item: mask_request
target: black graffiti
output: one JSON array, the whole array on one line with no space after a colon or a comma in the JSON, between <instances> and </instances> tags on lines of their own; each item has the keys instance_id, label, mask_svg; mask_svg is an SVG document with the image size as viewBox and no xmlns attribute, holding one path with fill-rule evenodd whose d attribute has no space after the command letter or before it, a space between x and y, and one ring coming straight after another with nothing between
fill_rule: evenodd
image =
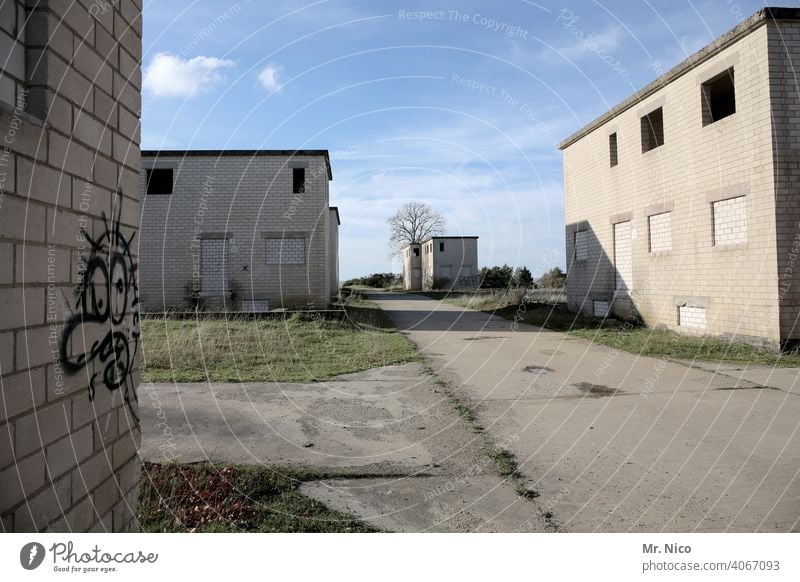
<instances>
[{"instance_id":1,"label":"black graffiti","mask_svg":"<svg viewBox=\"0 0 800 582\"><path fill-rule=\"evenodd\" d=\"M136 360L140 335L138 303L137 264L133 259L131 245L135 232L127 239L121 229L122 193L118 192L115 199L113 223L109 226L106 214L102 215L104 226L103 233L94 240L83 228L80 232L90 245L90 253L83 270L80 283L76 290L75 311L65 322L60 345L60 360L66 372L74 374L86 368L89 372L88 394L90 401L94 399L98 381L110 391L122 390L124 400L137 426L140 420L135 405L138 401L131 370ZM87 348L87 341L91 341L91 346Z\"/></svg>"}]
</instances>

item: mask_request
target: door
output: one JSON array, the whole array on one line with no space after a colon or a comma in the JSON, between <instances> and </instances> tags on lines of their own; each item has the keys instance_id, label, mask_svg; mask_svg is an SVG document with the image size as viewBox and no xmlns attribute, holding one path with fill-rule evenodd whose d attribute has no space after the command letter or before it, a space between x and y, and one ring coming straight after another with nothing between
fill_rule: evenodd
<instances>
[{"instance_id":1,"label":"door","mask_svg":"<svg viewBox=\"0 0 800 582\"><path fill-rule=\"evenodd\" d=\"M614 256L615 278L615 289L622 291L630 291L632 288L633 277L632 268L632 237L631 222L627 221L614 224Z\"/></svg>"},{"instance_id":2,"label":"door","mask_svg":"<svg viewBox=\"0 0 800 582\"><path fill-rule=\"evenodd\" d=\"M205 293L216 294L224 294L228 288L228 266L227 247L225 239L203 239L201 246L201 266L202 270L201 291Z\"/></svg>"}]
</instances>

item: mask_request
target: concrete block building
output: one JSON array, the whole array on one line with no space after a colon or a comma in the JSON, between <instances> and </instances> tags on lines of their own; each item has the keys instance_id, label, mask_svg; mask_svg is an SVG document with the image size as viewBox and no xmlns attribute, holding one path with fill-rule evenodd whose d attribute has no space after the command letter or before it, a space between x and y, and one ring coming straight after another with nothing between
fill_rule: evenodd
<instances>
[{"instance_id":1,"label":"concrete block building","mask_svg":"<svg viewBox=\"0 0 800 582\"><path fill-rule=\"evenodd\" d=\"M135 531L140 466L137 454L140 437L137 397L139 340L138 261L135 246L139 220L141 6L140 0L95 3L46 0L5 0L0 10L0 166L0 437L0 532Z\"/></svg>"},{"instance_id":2,"label":"concrete block building","mask_svg":"<svg viewBox=\"0 0 800 582\"><path fill-rule=\"evenodd\" d=\"M564 156L568 304L573 309L600 316L610 313L623 319L638 318L646 323L687 333L724 336L776 347L794 343L799 339L800 288L796 263L800 249L800 139L800 95L795 74L800 66L800 9L764 8L564 141L560 146Z\"/></svg>"},{"instance_id":3,"label":"concrete block building","mask_svg":"<svg viewBox=\"0 0 800 582\"><path fill-rule=\"evenodd\" d=\"M458 289L478 288L480 281L477 253L478 236L434 236L419 244L411 244L402 249L404 286L405 290Z\"/></svg>"},{"instance_id":4,"label":"concrete block building","mask_svg":"<svg viewBox=\"0 0 800 582\"><path fill-rule=\"evenodd\" d=\"M327 150L193 150L187 151L143 151L139 188L141 215L141 232L139 240L141 260L140 294L144 310L204 308L208 310L263 311L279 308L326 307L338 288L338 209L329 207L329 181L333 178Z\"/></svg>"}]
</instances>

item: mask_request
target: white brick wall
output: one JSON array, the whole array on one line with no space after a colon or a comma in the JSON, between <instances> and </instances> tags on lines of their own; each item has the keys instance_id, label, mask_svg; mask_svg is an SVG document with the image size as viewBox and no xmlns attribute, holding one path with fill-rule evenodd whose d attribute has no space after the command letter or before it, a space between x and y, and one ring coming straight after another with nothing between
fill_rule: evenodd
<instances>
[{"instance_id":1,"label":"white brick wall","mask_svg":"<svg viewBox=\"0 0 800 582\"><path fill-rule=\"evenodd\" d=\"M588 246L588 232L584 230L579 230L574 233L575 257L576 260L585 260L589 257Z\"/></svg>"},{"instance_id":2,"label":"white brick wall","mask_svg":"<svg viewBox=\"0 0 800 582\"><path fill-rule=\"evenodd\" d=\"M140 254L140 297L145 310L159 310L164 308L191 309L192 291L199 286L196 266L200 239L228 237L230 290L234 295L232 310L240 309L244 300L269 300L272 308L314 306L325 307L330 302L331 263L328 165L323 152L292 155L282 152L206 154L162 155L147 151L142 158L142 168L158 166L174 168L173 194L169 195L145 195L145 171L138 176L141 213ZM292 194L292 168L299 165L306 168L305 193ZM278 262L282 245L285 261Z\"/></svg>"},{"instance_id":3,"label":"white brick wall","mask_svg":"<svg viewBox=\"0 0 800 582\"><path fill-rule=\"evenodd\" d=\"M266 241L266 263L270 265L301 265L305 263L305 239L297 238L268 238Z\"/></svg>"},{"instance_id":4,"label":"white brick wall","mask_svg":"<svg viewBox=\"0 0 800 582\"><path fill-rule=\"evenodd\" d=\"M608 315L609 305L608 301L600 300L594 300L592 305L593 309L593 316L603 318Z\"/></svg>"},{"instance_id":5,"label":"white brick wall","mask_svg":"<svg viewBox=\"0 0 800 582\"><path fill-rule=\"evenodd\" d=\"M672 239L671 216L671 212L666 212L661 214L651 215L648 220L649 224L650 252L666 252L671 250L672 246Z\"/></svg>"},{"instance_id":6,"label":"white brick wall","mask_svg":"<svg viewBox=\"0 0 800 582\"><path fill-rule=\"evenodd\" d=\"M702 307L679 306L679 319L678 323L680 327L691 328L701 330L705 330L707 326L706 312L706 308Z\"/></svg>"},{"instance_id":7,"label":"white brick wall","mask_svg":"<svg viewBox=\"0 0 800 582\"><path fill-rule=\"evenodd\" d=\"M744 196L713 202L714 240L714 244L717 246L743 244L747 242L747 230L746 197Z\"/></svg>"},{"instance_id":8,"label":"white brick wall","mask_svg":"<svg viewBox=\"0 0 800 582\"><path fill-rule=\"evenodd\" d=\"M800 308L800 285L795 264L800 218L797 201L799 134L800 95L793 70L800 66L800 22L762 22L761 26L712 52L666 84L632 100L632 105L564 148L564 174L567 257L575 257L575 231L589 231L589 259L568 264L568 306L591 313L593 294L610 294L614 288L614 223L630 218L642 233L632 241L633 280L631 298L639 315L647 325L677 328L677 302L683 297L709 298L707 332L765 341L776 347L782 337L800 336L796 318ZM735 71L736 113L703 127L701 82L733 66ZM730 228L728 241L746 241L732 244L716 244L712 202L746 196L746 218ZM640 144L640 115L663 106L665 144L642 155ZM668 253L650 253L647 217L670 212L671 247ZM617 132L620 162L616 168L608 168L608 133Z\"/></svg>"}]
</instances>

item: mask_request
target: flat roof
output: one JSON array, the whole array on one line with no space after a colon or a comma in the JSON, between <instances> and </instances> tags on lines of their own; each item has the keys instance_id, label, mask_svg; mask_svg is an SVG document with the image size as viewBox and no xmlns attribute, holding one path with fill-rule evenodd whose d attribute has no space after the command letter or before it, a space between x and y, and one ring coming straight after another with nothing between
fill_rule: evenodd
<instances>
[{"instance_id":1,"label":"flat roof","mask_svg":"<svg viewBox=\"0 0 800 582\"><path fill-rule=\"evenodd\" d=\"M283 149L253 149L199 150L141 150L141 157L250 157L275 156L279 157L320 156L325 156L328 172L328 179L332 181L332 171L328 149L303 149L299 150Z\"/></svg>"},{"instance_id":2,"label":"flat roof","mask_svg":"<svg viewBox=\"0 0 800 582\"><path fill-rule=\"evenodd\" d=\"M431 236L422 243L432 240L437 239L477 239L480 237L478 236Z\"/></svg>"},{"instance_id":3,"label":"flat roof","mask_svg":"<svg viewBox=\"0 0 800 582\"><path fill-rule=\"evenodd\" d=\"M627 110L638 104L679 77L686 73L759 27L770 21L791 20L800 20L800 9L796 8L774 7L766 7L759 10L750 17L726 33L722 35L661 76L561 142L558 147L563 150Z\"/></svg>"}]
</instances>

